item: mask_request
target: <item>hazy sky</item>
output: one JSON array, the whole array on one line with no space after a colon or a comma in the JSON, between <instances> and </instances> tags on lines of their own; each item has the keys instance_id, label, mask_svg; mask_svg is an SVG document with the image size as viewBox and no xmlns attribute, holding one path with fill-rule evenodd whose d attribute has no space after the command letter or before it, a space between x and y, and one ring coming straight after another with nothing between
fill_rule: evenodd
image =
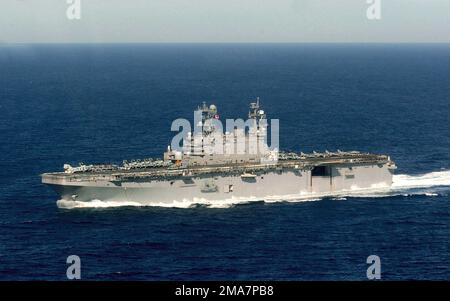
<instances>
[{"instance_id":1,"label":"hazy sky","mask_svg":"<svg viewBox=\"0 0 450 301\"><path fill-rule=\"evenodd\" d=\"M81 20L69 20L66 15L67 0L0 0L0 42L12 43L45 42L450 42L450 0L382 0L381 20L371 21L366 18L366 11L369 6L365 0L81 0Z\"/></svg>"}]
</instances>

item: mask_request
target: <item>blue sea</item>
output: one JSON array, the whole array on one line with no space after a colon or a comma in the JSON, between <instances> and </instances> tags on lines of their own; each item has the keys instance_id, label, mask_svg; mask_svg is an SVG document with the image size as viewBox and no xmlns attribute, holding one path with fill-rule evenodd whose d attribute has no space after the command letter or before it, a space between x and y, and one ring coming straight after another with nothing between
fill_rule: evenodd
<instances>
[{"instance_id":1,"label":"blue sea","mask_svg":"<svg viewBox=\"0 0 450 301\"><path fill-rule=\"evenodd\" d=\"M0 51L0 280L66 280L66 256L77 255L81 258L81 278L85 280L366 280L367 256L378 255L381 261L381 277L385 280L450 279L450 45L316 44L175 44L57 45L1 45ZM194 108L203 101L217 105L222 119L246 117L249 101L259 98L269 117L280 119L280 148L301 152L355 150L389 154L398 166L394 179L402 188L395 194L300 201L254 202L215 207L194 204L187 208L135 207L115 207L62 209L57 206L58 195L40 182L40 173L62 170L63 164L107 162L117 163L125 159L160 157L175 133L170 131L171 121L181 117L192 118Z\"/></svg>"}]
</instances>

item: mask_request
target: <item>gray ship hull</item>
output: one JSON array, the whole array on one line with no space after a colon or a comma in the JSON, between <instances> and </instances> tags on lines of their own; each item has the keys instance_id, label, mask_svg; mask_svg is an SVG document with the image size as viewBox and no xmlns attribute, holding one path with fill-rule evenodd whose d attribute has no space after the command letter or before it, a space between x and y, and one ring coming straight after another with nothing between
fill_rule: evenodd
<instances>
[{"instance_id":1,"label":"gray ship hull","mask_svg":"<svg viewBox=\"0 0 450 301\"><path fill-rule=\"evenodd\" d=\"M247 200L296 199L355 194L362 192L376 190L388 190L392 183L393 167L389 162L381 163L374 164L344 164L328 165L325 170L315 172L310 169L291 168L273 169L247 174L209 174L168 179L156 179L152 180L140 179L131 179L116 181L109 175L96 175L94 180L90 177L80 177L74 180L61 173L43 174L42 179L43 183L52 186L62 199L68 202L88 202L99 200L106 202L131 203L135 205L147 205L162 206L178 202L202 203L206 201L210 202L237 199Z\"/></svg>"}]
</instances>

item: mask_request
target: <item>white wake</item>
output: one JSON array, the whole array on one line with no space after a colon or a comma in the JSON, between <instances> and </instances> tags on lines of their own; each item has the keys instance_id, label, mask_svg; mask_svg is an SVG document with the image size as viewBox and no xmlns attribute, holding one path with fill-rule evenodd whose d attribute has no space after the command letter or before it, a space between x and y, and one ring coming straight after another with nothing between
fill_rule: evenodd
<instances>
[{"instance_id":1,"label":"white wake","mask_svg":"<svg viewBox=\"0 0 450 301\"><path fill-rule=\"evenodd\" d=\"M416 188L422 188L440 186L450 186L450 171L441 171L437 172L432 172L421 175L416 176L404 175L393 175L393 182L392 189L400 189L407 188L405 189Z\"/></svg>"},{"instance_id":2,"label":"white wake","mask_svg":"<svg viewBox=\"0 0 450 301\"><path fill-rule=\"evenodd\" d=\"M81 208L98 208L125 207L133 206L136 207L145 207L149 206L156 207L185 208L189 208L197 206L205 206L211 208L228 208L238 204L243 204L257 201L269 203L284 202L297 202L314 201L329 197L335 200L339 200L343 201L350 197L368 197L372 198L387 197L399 195L407 196L416 195L422 195L430 197L437 197L442 190L436 191L436 188L444 187L445 189L450 188L450 171L439 171L418 175L410 175L402 174L393 176L393 183L391 187L379 186L368 189L354 189L332 194L305 194L274 196L269 196L263 199L254 197L238 198L234 197L223 200L208 200L201 198L195 198L192 200L185 199L181 201L175 201L168 203L163 202L159 203L151 202L152 203L104 201L96 199L88 202L60 200L57 201L57 206L64 209Z\"/></svg>"}]
</instances>

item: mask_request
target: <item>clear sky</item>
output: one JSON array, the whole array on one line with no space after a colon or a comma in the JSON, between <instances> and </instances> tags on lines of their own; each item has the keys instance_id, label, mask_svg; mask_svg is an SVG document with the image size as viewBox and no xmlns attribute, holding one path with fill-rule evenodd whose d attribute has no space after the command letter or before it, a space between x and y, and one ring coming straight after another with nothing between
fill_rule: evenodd
<instances>
[{"instance_id":1,"label":"clear sky","mask_svg":"<svg viewBox=\"0 0 450 301\"><path fill-rule=\"evenodd\" d=\"M0 42L6 43L93 42L121 43L128 42L446 42L450 42L450 0L381 0L381 20L371 21L366 18L367 0L81 0L81 20L69 20L66 15L67 0L0 0Z\"/></svg>"}]
</instances>

